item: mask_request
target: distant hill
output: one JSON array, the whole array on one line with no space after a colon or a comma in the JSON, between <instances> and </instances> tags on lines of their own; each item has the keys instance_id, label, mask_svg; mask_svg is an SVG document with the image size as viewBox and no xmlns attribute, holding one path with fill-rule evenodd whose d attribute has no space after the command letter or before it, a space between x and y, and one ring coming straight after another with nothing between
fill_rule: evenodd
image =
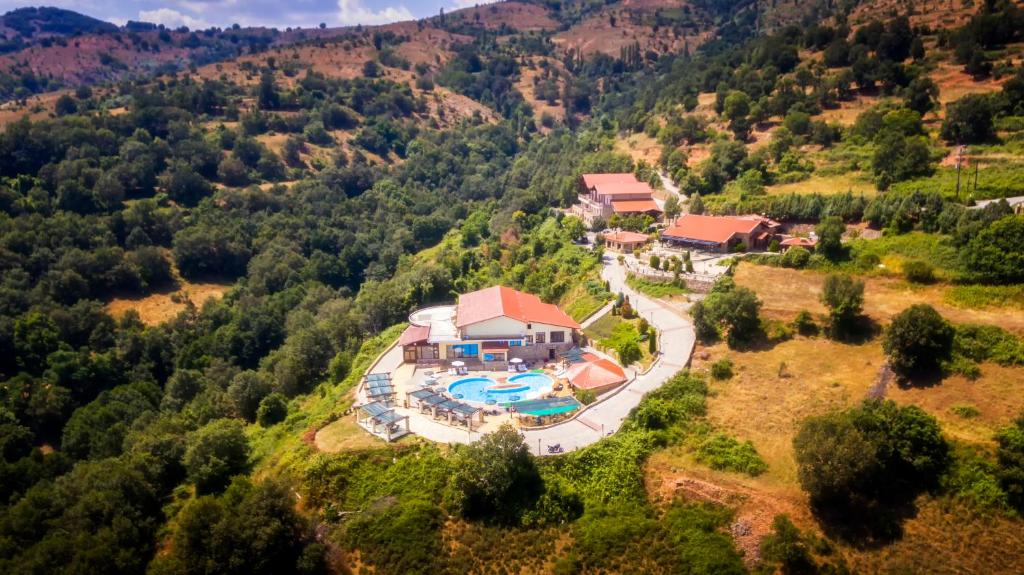
<instances>
[{"instance_id":1,"label":"distant hill","mask_svg":"<svg viewBox=\"0 0 1024 575\"><path fill-rule=\"evenodd\" d=\"M119 29L116 25L69 10L51 7L29 7L13 10L0 17L0 28L10 40L11 31L24 38L29 39L41 36L72 36L92 33L115 32Z\"/></svg>"}]
</instances>

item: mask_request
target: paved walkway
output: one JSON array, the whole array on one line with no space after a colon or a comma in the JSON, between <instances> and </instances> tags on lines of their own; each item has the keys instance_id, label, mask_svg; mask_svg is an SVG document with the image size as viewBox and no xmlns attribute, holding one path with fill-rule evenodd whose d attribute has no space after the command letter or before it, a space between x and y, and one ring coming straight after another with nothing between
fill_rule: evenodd
<instances>
[{"instance_id":1,"label":"paved walkway","mask_svg":"<svg viewBox=\"0 0 1024 575\"><path fill-rule=\"evenodd\" d=\"M524 431L525 440L535 454L547 455L547 445L560 444L567 452L589 445L618 430L626 416L638 405L644 394L656 389L687 364L694 348L695 336L692 324L676 311L664 304L636 292L625 284L625 271L612 256L606 255L601 277L608 281L613 293L622 292L629 296L634 309L660 332L661 357L651 370L618 389L613 395L587 409L574 419L543 429ZM466 443L479 439L481 434L435 421L413 409L395 408L397 412L410 416L410 431L430 440L442 443ZM372 370L376 372L393 371L402 365L402 349L396 346L382 357ZM595 314L590 321L596 320L601 315ZM360 403L366 399L360 395Z\"/></svg>"}]
</instances>

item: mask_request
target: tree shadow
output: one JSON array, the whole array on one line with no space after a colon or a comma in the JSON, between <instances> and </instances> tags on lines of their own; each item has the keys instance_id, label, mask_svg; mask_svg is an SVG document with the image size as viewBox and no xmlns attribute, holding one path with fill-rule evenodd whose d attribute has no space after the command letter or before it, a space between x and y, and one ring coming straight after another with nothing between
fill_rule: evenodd
<instances>
[{"instance_id":1,"label":"tree shadow","mask_svg":"<svg viewBox=\"0 0 1024 575\"><path fill-rule=\"evenodd\" d=\"M859 499L854 502L838 505L812 504L812 511L827 537L839 540L855 548L863 550L878 549L901 539L904 533L903 525L905 521L917 516L918 510L913 498L891 498L885 501Z\"/></svg>"},{"instance_id":2,"label":"tree shadow","mask_svg":"<svg viewBox=\"0 0 1024 575\"><path fill-rule=\"evenodd\" d=\"M942 384L945 375L941 368L934 368L936 369L923 370L910 375L897 378L896 382L898 387L902 389L925 389L935 387Z\"/></svg>"},{"instance_id":3,"label":"tree shadow","mask_svg":"<svg viewBox=\"0 0 1024 575\"><path fill-rule=\"evenodd\" d=\"M878 337L882 332L882 328L880 324L871 318L865 315L860 315L848 324L840 327L830 325L826 327L825 331L831 339L841 343L859 345L866 343Z\"/></svg>"}]
</instances>

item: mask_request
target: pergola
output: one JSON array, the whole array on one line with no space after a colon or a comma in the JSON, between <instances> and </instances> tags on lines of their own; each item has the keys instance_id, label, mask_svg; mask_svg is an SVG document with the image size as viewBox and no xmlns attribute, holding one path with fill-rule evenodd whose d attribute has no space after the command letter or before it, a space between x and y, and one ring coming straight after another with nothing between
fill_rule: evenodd
<instances>
[{"instance_id":1,"label":"pergola","mask_svg":"<svg viewBox=\"0 0 1024 575\"><path fill-rule=\"evenodd\" d=\"M449 423L456 421L465 423L469 430L472 430L473 416L478 415L479 422L483 423L483 409L451 399L427 389L414 390L408 394L409 398L414 400L421 413L429 411L436 420L440 414L446 415Z\"/></svg>"},{"instance_id":2,"label":"pergola","mask_svg":"<svg viewBox=\"0 0 1024 575\"><path fill-rule=\"evenodd\" d=\"M396 390L389 380L377 380L366 383L366 393L368 398L372 401L382 401L388 405L392 405L397 395Z\"/></svg>"},{"instance_id":3,"label":"pergola","mask_svg":"<svg viewBox=\"0 0 1024 575\"><path fill-rule=\"evenodd\" d=\"M375 435L385 438L389 442L410 432L408 416L401 415L382 402L376 401L360 406L360 411L366 416L358 420L359 424ZM404 420L404 429L398 424ZM383 432L377 429L383 425Z\"/></svg>"}]
</instances>

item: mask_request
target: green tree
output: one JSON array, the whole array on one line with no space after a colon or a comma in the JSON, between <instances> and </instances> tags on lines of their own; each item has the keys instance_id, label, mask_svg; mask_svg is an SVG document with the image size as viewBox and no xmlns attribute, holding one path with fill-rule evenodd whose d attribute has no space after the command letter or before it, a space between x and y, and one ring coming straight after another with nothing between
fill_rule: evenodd
<instances>
[{"instance_id":1,"label":"green tree","mask_svg":"<svg viewBox=\"0 0 1024 575\"><path fill-rule=\"evenodd\" d=\"M887 129L882 131L878 138L871 165L876 184L880 189L885 190L894 183L906 180L914 177L928 175L932 172L931 151L930 145L926 137L922 136L907 137L894 130Z\"/></svg>"},{"instance_id":2,"label":"green tree","mask_svg":"<svg viewBox=\"0 0 1024 575\"><path fill-rule=\"evenodd\" d=\"M938 103L939 89L936 83L929 76L919 76L911 81L904 92L905 103L906 107L917 112L923 116L937 107Z\"/></svg>"},{"instance_id":3,"label":"green tree","mask_svg":"<svg viewBox=\"0 0 1024 575\"><path fill-rule=\"evenodd\" d=\"M288 406L287 401L284 395L280 393L275 392L268 395L261 400L257 413L257 420L260 425L266 427L275 424L284 420L288 413Z\"/></svg>"},{"instance_id":4,"label":"green tree","mask_svg":"<svg viewBox=\"0 0 1024 575\"><path fill-rule=\"evenodd\" d=\"M951 144L972 144L990 141L995 135L993 118L994 110L991 96L983 94L971 94L947 105L945 118L940 131L941 137Z\"/></svg>"},{"instance_id":5,"label":"green tree","mask_svg":"<svg viewBox=\"0 0 1024 575\"><path fill-rule=\"evenodd\" d=\"M936 485L939 478L949 464L949 449L936 419L916 406L899 407L894 402L869 399L857 408L810 418L804 421L794 439L794 446L801 486L808 492L814 505L820 507L844 507L848 509L860 504L870 505L878 501L908 501L921 491Z\"/></svg>"},{"instance_id":6,"label":"green tree","mask_svg":"<svg viewBox=\"0 0 1024 575\"><path fill-rule=\"evenodd\" d=\"M531 508L543 491L543 482L534 460L518 431L509 425L503 425L496 431L467 446L458 448L454 456L453 471L449 481L449 497L454 508L466 518L484 520L507 524L517 524L524 511Z\"/></svg>"},{"instance_id":7,"label":"green tree","mask_svg":"<svg viewBox=\"0 0 1024 575\"><path fill-rule=\"evenodd\" d=\"M926 304L915 304L896 315L886 331L883 347L893 370L902 377L909 378L936 372L940 369L942 362L950 358L953 344L954 329L935 309Z\"/></svg>"},{"instance_id":8,"label":"green tree","mask_svg":"<svg viewBox=\"0 0 1024 575\"><path fill-rule=\"evenodd\" d=\"M863 309L864 295L864 282L845 274L829 274L825 279L821 297L821 301L830 309L831 329L834 336L841 337L849 335L854 329Z\"/></svg>"},{"instance_id":9,"label":"green tree","mask_svg":"<svg viewBox=\"0 0 1024 575\"><path fill-rule=\"evenodd\" d=\"M237 420L227 419L218 419L189 434L183 462L190 481L194 483L198 492L202 494L220 492L228 486L233 476L248 471L250 447L241 425Z\"/></svg>"},{"instance_id":10,"label":"green tree","mask_svg":"<svg viewBox=\"0 0 1024 575\"><path fill-rule=\"evenodd\" d=\"M818 242L816 248L818 252L833 260L838 259L843 253L841 241L842 236L845 232L845 225L839 216L828 216L819 223L815 228L815 232L818 237Z\"/></svg>"},{"instance_id":11,"label":"green tree","mask_svg":"<svg viewBox=\"0 0 1024 575\"><path fill-rule=\"evenodd\" d=\"M670 221L679 216L681 212L681 208L677 194L669 194L669 196L665 201L664 207L663 209L666 220Z\"/></svg>"},{"instance_id":12,"label":"green tree","mask_svg":"<svg viewBox=\"0 0 1024 575\"><path fill-rule=\"evenodd\" d=\"M975 235L961 252L961 257L968 274L983 282L1004 284L1024 282L1024 216L1015 215L1002 218L992 223Z\"/></svg>"},{"instance_id":13,"label":"green tree","mask_svg":"<svg viewBox=\"0 0 1024 575\"><path fill-rule=\"evenodd\" d=\"M694 193L691 197L689 203L688 209L688 213L693 214L703 214L705 210L704 204L699 193Z\"/></svg>"}]
</instances>

